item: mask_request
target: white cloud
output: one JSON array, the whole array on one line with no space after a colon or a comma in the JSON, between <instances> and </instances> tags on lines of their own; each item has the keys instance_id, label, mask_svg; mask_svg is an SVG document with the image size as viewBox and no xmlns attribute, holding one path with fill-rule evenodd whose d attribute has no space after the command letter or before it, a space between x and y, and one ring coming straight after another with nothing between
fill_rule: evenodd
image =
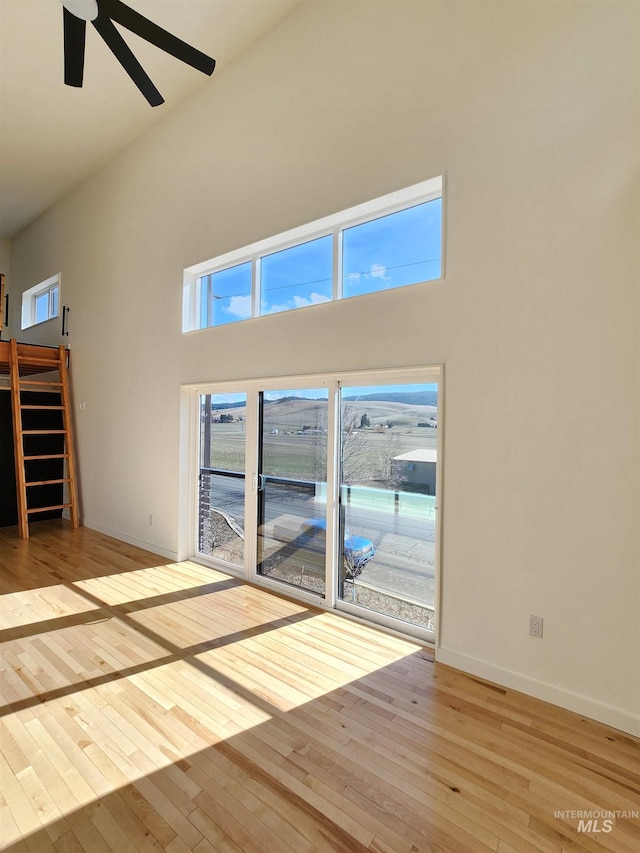
<instances>
[{"instance_id":1,"label":"white cloud","mask_svg":"<svg viewBox=\"0 0 640 853\"><path fill-rule=\"evenodd\" d=\"M371 264L369 272L370 276L376 278L381 278L384 280L389 280L389 278L386 274L386 267L382 265L378 264Z\"/></svg>"},{"instance_id":2,"label":"white cloud","mask_svg":"<svg viewBox=\"0 0 640 853\"><path fill-rule=\"evenodd\" d=\"M316 292L312 292L309 298L295 296L286 303L273 305L266 311L262 311L262 314L271 314L322 303L331 301L332 298Z\"/></svg>"},{"instance_id":3,"label":"white cloud","mask_svg":"<svg viewBox=\"0 0 640 853\"><path fill-rule=\"evenodd\" d=\"M330 297L320 294L316 292L312 292L309 299L302 297L294 296L293 301L296 308L311 305L319 304L331 301Z\"/></svg>"},{"instance_id":4,"label":"white cloud","mask_svg":"<svg viewBox=\"0 0 640 853\"><path fill-rule=\"evenodd\" d=\"M283 304L279 305L271 305L268 309L260 311L262 315L267 315L277 313L291 309L293 306L290 304Z\"/></svg>"},{"instance_id":5,"label":"white cloud","mask_svg":"<svg viewBox=\"0 0 640 853\"><path fill-rule=\"evenodd\" d=\"M223 311L226 313L232 314L241 318L249 318L251 315L251 296L231 296L228 306L223 306Z\"/></svg>"}]
</instances>

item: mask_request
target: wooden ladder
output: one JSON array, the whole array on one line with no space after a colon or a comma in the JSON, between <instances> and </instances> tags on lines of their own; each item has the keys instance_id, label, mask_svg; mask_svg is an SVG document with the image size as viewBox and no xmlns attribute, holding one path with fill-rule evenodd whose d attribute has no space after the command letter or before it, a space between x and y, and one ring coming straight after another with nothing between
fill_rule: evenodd
<instances>
[{"instance_id":1,"label":"wooden ladder","mask_svg":"<svg viewBox=\"0 0 640 853\"><path fill-rule=\"evenodd\" d=\"M10 340L10 367L13 423L19 534L20 538L29 538L29 517L34 514L69 509L72 528L79 527L78 508L67 361L67 351L63 345L55 348L19 345L15 339ZM67 498L53 506L30 506L29 495L31 490L40 486L66 484ZM23 415L27 410L38 411L60 411L62 415L62 429L25 429ZM24 436L52 436L63 436L63 453L25 454ZM52 479L27 479L27 463L54 459L63 460L64 477ZM25 392L59 392L61 405L31 405L23 402L23 393ZM33 378L35 374L57 372L59 378L55 381Z\"/></svg>"}]
</instances>

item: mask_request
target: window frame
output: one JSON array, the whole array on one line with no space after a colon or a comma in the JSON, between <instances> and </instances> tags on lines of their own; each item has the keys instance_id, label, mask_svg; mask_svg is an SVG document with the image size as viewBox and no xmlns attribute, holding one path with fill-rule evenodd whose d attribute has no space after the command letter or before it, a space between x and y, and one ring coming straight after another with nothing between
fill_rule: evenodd
<instances>
[{"instance_id":1,"label":"window frame","mask_svg":"<svg viewBox=\"0 0 640 853\"><path fill-rule=\"evenodd\" d=\"M324 237L331 235L333 240L332 301L342 300L342 231L436 199L442 199L443 205L440 234L440 276L427 281L441 281L445 278L444 223L445 219L444 196L445 175L441 175L388 194L238 249L223 254L185 269L183 277L183 310L182 329L183 333L218 327L200 325L201 305L201 278L220 272L251 261L252 265L252 284L251 317L245 319L255 319L269 314L261 314L260 271L260 258ZM400 285L398 289L412 285Z\"/></svg>"},{"instance_id":2,"label":"window frame","mask_svg":"<svg viewBox=\"0 0 640 853\"><path fill-rule=\"evenodd\" d=\"M60 296L61 274L57 273L52 276L23 292L22 297L21 330L45 323L60 316L60 310L61 300ZM48 295L47 316L43 319L37 319L37 301L44 295Z\"/></svg>"}]
</instances>

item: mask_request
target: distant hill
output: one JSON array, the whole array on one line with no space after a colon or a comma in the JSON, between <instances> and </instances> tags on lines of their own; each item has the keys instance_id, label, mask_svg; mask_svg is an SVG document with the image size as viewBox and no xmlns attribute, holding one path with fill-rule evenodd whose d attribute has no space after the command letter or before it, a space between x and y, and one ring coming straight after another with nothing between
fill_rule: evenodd
<instances>
[{"instance_id":1,"label":"distant hill","mask_svg":"<svg viewBox=\"0 0 640 853\"><path fill-rule=\"evenodd\" d=\"M420 405L437 406L437 391L402 392L379 392L363 395L358 395L343 397L343 400L362 403L367 401L378 402L389 402L400 403L408 405Z\"/></svg>"},{"instance_id":2,"label":"distant hill","mask_svg":"<svg viewBox=\"0 0 640 853\"><path fill-rule=\"evenodd\" d=\"M247 406L245 401L239 401L234 403L212 403L211 407L212 411L224 410L225 411L231 409L238 408Z\"/></svg>"},{"instance_id":3,"label":"distant hill","mask_svg":"<svg viewBox=\"0 0 640 853\"><path fill-rule=\"evenodd\" d=\"M378 392L362 395L345 396L341 399L350 402L390 402L408 405L418 405L437 406L437 391L402 392ZM244 400L232 403L212 403L212 411L225 411L236 408L243 408L246 404ZM308 403L314 398L300 397L292 395L273 401L267 399L267 403L285 404L295 402Z\"/></svg>"},{"instance_id":4,"label":"distant hill","mask_svg":"<svg viewBox=\"0 0 640 853\"><path fill-rule=\"evenodd\" d=\"M343 398L345 417L359 424L362 416L366 415L373 430L390 422L397 430L420 430L417 425L429 421L437 415L437 389L405 392L391 389L387 391L372 390L369 394L350 394ZM276 434L291 435L306 427L323 429L327 427L327 398L315 399L292 394L275 400L265 399L263 415L263 429L269 433L276 429ZM234 423L244 420L246 412L245 401L224 403L216 402L211 406L216 417L226 414L231 415Z\"/></svg>"}]
</instances>

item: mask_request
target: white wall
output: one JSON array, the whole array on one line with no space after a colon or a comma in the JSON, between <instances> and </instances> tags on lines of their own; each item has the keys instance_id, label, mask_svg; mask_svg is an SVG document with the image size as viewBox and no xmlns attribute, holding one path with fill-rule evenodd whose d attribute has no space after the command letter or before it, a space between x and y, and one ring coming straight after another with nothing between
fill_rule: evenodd
<instances>
[{"instance_id":1,"label":"white wall","mask_svg":"<svg viewBox=\"0 0 640 853\"><path fill-rule=\"evenodd\" d=\"M0 240L0 271L7 276L9 275L10 269L11 245L9 240L4 240Z\"/></svg>"},{"instance_id":2,"label":"white wall","mask_svg":"<svg viewBox=\"0 0 640 853\"><path fill-rule=\"evenodd\" d=\"M5 274L5 283L6 291L8 294L10 290L11 274L10 276L11 266L11 244L9 240L0 240L0 273ZM0 332L4 341L9 339L9 329L0 329ZM8 317L5 321L8 326Z\"/></svg>"},{"instance_id":3,"label":"white wall","mask_svg":"<svg viewBox=\"0 0 640 853\"><path fill-rule=\"evenodd\" d=\"M217 71L210 82L96 176L21 234L13 243L13 277L23 290L59 269L63 274L64 302L70 305L75 398L87 402L77 419L83 516L87 524L170 555L178 552L180 385L197 381L443 362L446 366L441 659L640 734L639 541L638 158L638 43L640 6L622 2L332 2L305 2L239 60ZM181 276L183 267L443 172L446 176L446 280L181 336ZM545 638L539 641L527 635L529 613L545 617Z\"/></svg>"}]
</instances>

